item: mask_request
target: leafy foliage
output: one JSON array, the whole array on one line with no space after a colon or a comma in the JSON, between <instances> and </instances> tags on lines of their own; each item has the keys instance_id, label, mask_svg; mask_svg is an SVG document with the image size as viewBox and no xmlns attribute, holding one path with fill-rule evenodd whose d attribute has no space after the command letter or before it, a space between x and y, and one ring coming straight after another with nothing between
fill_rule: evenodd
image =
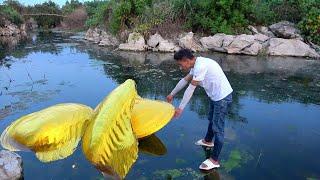
<instances>
[{"instance_id":1,"label":"leafy foliage","mask_svg":"<svg viewBox=\"0 0 320 180\"><path fill-rule=\"evenodd\" d=\"M308 39L317 44L320 44L320 8L312 7L310 11L308 13L299 24L299 26L303 33Z\"/></svg>"},{"instance_id":2,"label":"leafy foliage","mask_svg":"<svg viewBox=\"0 0 320 180\"><path fill-rule=\"evenodd\" d=\"M48 1L41 4L37 4L28 10L35 14L52 14L61 15L62 13L62 12L57 4L52 1ZM55 27L59 25L63 18L60 16L50 16L40 15L38 16L34 16L34 18L40 27L45 28L51 28Z\"/></svg>"},{"instance_id":3,"label":"leafy foliage","mask_svg":"<svg viewBox=\"0 0 320 180\"><path fill-rule=\"evenodd\" d=\"M23 21L23 19L21 15L13 8L8 5L3 5L1 6L0 7L0 27L3 27L5 24L5 19L6 19L13 23L17 25L20 25Z\"/></svg>"},{"instance_id":4,"label":"leafy foliage","mask_svg":"<svg viewBox=\"0 0 320 180\"><path fill-rule=\"evenodd\" d=\"M247 26L248 22L246 15L251 12L251 0L241 0L237 1L221 0L174 0L174 8L176 17L181 17L186 19L186 26L192 28L193 31L197 31L201 30L213 33L217 33L222 32L227 34L240 32L244 31L245 27Z\"/></svg>"},{"instance_id":5,"label":"leafy foliage","mask_svg":"<svg viewBox=\"0 0 320 180\"><path fill-rule=\"evenodd\" d=\"M82 7L83 5L82 3L77 0L70 0L70 2L68 1L67 0L64 6L63 4L61 11L62 9L62 14L70 14L74 12L76 10Z\"/></svg>"},{"instance_id":6,"label":"leafy foliage","mask_svg":"<svg viewBox=\"0 0 320 180\"><path fill-rule=\"evenodd\" d=\"M86 26L89 27L96 26L100 24L104 24L105 22L105 16L106 18L109 2L109 1L91 1L85 3L85 7L88 15L88 18L86 22Z\"/></svg>"}]
</instances>

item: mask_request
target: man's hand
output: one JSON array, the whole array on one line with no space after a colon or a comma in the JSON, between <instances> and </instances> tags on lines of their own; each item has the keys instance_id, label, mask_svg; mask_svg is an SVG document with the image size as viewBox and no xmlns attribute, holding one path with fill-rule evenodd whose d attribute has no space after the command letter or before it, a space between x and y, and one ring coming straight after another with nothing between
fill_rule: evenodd
<instances>
[{"instance_id":1,"label":"man's hand","mask_svg":"<svg viewBox=\"0 0 320 180\"><path fill-rule=\"evenodd\" d=\"M173 97L170 93L166 98L168 103L172 103L173 99Z\"/></svg>"},{"instance_id":2,"label":"man's hand","mask_svg":"<svg viewBox=\"0 0 320 180\"><path fill-rule=\"evenodd\" d=\"M183 110L179 108L176 108L175 111L174 117L177 118L182 114Z\"/></svg>"}]
</instances>

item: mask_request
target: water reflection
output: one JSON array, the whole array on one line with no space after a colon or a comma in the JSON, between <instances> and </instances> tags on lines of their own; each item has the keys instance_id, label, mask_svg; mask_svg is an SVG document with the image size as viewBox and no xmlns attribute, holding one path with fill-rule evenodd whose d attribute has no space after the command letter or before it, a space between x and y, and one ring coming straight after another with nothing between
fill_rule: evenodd
<instances>
[{"instance_id":1,"label":"water reflection","mask_svg":"<svg viewBox=\"0 0 320 180\"><path fill-rule=\"evenodd\" d=\"M167 152L166 146L163 143L155 134L151 134L153 135L146 137L142 139L139 139L139 152L144 153L150 155L158 156L162 156L166 154Z\"/></svg>"}]
</instances>

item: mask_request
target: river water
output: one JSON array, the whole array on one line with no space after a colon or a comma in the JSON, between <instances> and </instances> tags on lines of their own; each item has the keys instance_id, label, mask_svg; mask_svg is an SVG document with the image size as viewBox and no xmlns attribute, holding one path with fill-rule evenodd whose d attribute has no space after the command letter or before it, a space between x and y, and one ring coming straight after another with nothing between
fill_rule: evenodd
<instances>
[{"instance_id":1,"label":"river water","mask_svg":"<svg viewBox=\"0 0 320 180\"><path fill-rule=\"evenodd\" d=\"M207 127L208 98L202 89L198 88L182 115L179 119L173 119L169 124L152 136L153 140L140 143L139 157L125 179L289 179L320 179L320 163L318 155L320 150L320 61L302 58L284 57L269 57L235 56L216 53L202 53L195 55L209 57L217 61L223 68L234 90L232 110L226 119L225 136L225 143L220 156L222 167L207 173L200 172L197 167L210 153L210 149L204 149L194 145L195 141L203 137ZM36 33L18 43L14 46L9 46L4 42L0 48L0 128L1 132L13 121L22 116L55 104L71 102L85 104L94 107L119 84L130 78L136 81L139 95L152 99L165 100L166 96L185 73L180 71L172 59L173 54L120 52L88 43L83 40L81 34L56 33ZM85 159L80 144L74 154L65 159L49 163L41 163L32 152L17 152L23 157L24 175L25 179L103 179L103 175ZM166 149L161 152L154 148L159 146L153 142L161 143ZM182 91L174 101L174 105L178 105L182 97Z\"/></svg>"}]
</instances>

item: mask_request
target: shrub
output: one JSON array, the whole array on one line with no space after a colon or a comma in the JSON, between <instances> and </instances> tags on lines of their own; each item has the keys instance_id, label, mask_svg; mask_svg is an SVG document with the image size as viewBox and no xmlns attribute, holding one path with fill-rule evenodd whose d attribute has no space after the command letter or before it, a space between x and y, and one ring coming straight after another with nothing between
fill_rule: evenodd
<instances>
[{"instance_id":1,"label":"shrub","mask_svg":"<svg viewBox=\"0 0 320 180\"><path fill-rule=\"evenodd\" d=\"M146 6L144 10L138 17L138 23L135 27L134 31L144 34L148 33L150 30L158 26L167 21L173 21L173 9L172 2L171 4L168 0L166 1L162 1L154 4L150 6Z\"/></svg>"},{"instance_id":2,"label":"shrub","mask_svg":"<svg viewBox=\"0 0 320 180\"><path fill-rule=\"evenodd\" d=\"M62 14L67 15L72 13L76 10L82 7L82 3L77 0L70 0L70 2L68 1L67 0L64 6L63 4L61 11L62 9Z\"/></svg>"},{"instance_id":3,"label":"shrub","mask_svg":"<svg viewBox=\"0 0 320 180\"><path fill-rule=\"evenodd\" d=\"M299 24L299 28L300 28L303 34L306 38L319 45L320 45L320 9L315 7L312 7L310 11L308 13Z\"/></svg>"},{"instance_id":4,"label":"shrub","mask_svg":"<svg viewBox=\"0 0 320 180\"><path fill-rule=\"evenodd\" d=\"M75 10L66 17L63 22L64 22L66 26L70 29L78 29L83 28L87 19L87 14L85 10L86 9L79 7L81 8L79 8Z\"/></svg>"},{"instance_id":5,"label":"shrub","mask_svg":"<svg viewBox=\"0 0 320 180\"><path fill-rule=\"evenodd\" d=\"M90 2L86 2L85 5L86 10L88 17L85 24L88 27L96 26L100 24L105 24L105 19L107 19L108 15L109 1L94 1Z\"/></svg>"},{"instance_id":6,"label":"shrub","mask_svg":"<svg viewBox=\"0 0 320 180\"><path fill-rule=\"evenodd\" d=\"M236 1L222 0L174 0L173 3L176 17L181 17L186 20L186 28L192 28L193 31L204 31L214 33L234 33L243 32L247 26L248 22L246 14L250 14L252 7L252 0L240 0Z\"/></svg>"},{"instance_id":7,"label":"shrub","mask_svg":"<svg viewBox=\"0 0 320 180\"><path fill-rule=\"evenodd\" d=\"M49 1L41 4L37 4L29 10L33 13L38 14L53 14L62 15L62 13L58 5L55 3L51 1ZM62 18L61 16L50 16L40 15L38 16L34 16L34 18L39 26L43 28L52 28L57 26L61 24Z\"/></svg>"},{"instance_id":8,"label":"shrub","mask_svg":"<svg viewBox=\"0 0 320 180\"><path fill-rule=\"evenodd\" d=\"M22 17L16 10L11 7L7 5L1 5L0 8L0 12L1 20L0 25L3 26L5 25L5 19L6 19L13 23L17 25L19 25L23 22L23 18Z\"/></svg>"}]
</instances>

